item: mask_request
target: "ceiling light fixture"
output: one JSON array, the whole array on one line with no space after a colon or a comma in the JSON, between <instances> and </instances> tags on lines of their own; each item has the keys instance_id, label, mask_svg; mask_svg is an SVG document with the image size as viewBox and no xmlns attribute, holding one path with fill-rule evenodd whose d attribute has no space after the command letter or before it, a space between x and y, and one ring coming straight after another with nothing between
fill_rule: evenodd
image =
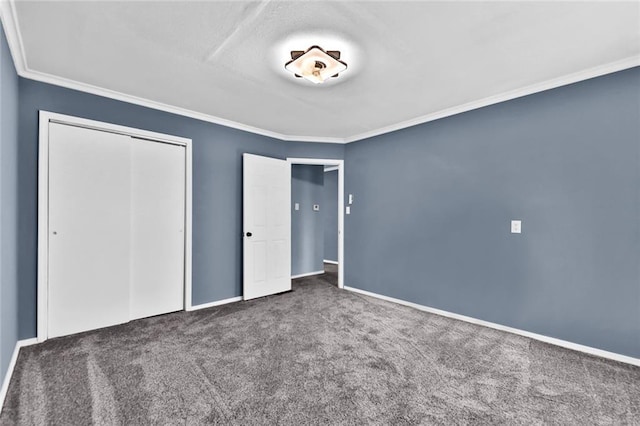
<instances>
[{"instance_id":1,"label":"ceiling light fixture","mask_svg":"<svg viewBox=\"0 0 640 426\"><path fill-rule=\"evenodd\" d=\"M340 51L326 51L319 47L314 45L305 51L291 51L291 58L293 59L285 64L285 68L299 78L304 78L316 84L322 83L329 78L333 77L337 77L339 73L347 69L347 64L340 60Z\"/></svg>"}]
</instances>

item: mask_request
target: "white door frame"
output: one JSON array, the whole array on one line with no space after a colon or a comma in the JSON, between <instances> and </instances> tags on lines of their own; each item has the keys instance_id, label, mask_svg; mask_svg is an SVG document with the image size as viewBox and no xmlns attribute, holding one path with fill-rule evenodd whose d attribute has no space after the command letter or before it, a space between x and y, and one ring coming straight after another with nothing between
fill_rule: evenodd
<instances>
[{"instance_id":1,"label":"white door frame","mask_svg":"<svg viewBox=\"0 0 640 426\"><path fill-rule=\"evenodd\" d=\"M48 194L49 184L49 123L52 122L125 135L164 143L168 143L185 147L185 168L186 172L185 181L185 224L184 309L190 311L192 304L192 176L192 143L191 139L143 130L102 122L49 112L40 110L39 115L38 199L38 249L37 272L37 341L42 342L48 338L48 276L49 198Z\"/></svg>"},{"instance_id":2,"label":"white door frame","mask_svg":"<svg viewBox=\"0 0 640 426\"><path fill-rule=\"evenodd\" d=\"M344 160L334 159L300 158L287 158L287 161L292 164L318 165L331 166L336 166L338 171L338 261L339 265L338 270L338 288L344 288Z\"/></svg>"}]
</instances>

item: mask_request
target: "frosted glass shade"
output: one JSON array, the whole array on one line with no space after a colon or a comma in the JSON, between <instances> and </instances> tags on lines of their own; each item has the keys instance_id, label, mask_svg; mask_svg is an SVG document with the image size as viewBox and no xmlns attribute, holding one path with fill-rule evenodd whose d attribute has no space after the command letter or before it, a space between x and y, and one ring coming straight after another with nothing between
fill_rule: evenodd
<instances>
[{"instance_id":1,"label":"frosted glass shade","mask_svg":"<svg viewBox=\"0 0 640 426\"><path fill-rule=\"evenodd\" d=\"M298 52L292 52L292 60L285 65L286 69L296 75L304 78L316 84L322 83L329 78L333 77L347 69L347 64L334 57L335 56L339 57L339 52L330 52L333 56L317 46L313 46L305 52L301 54Z\"/></svg>"}]
</instances>

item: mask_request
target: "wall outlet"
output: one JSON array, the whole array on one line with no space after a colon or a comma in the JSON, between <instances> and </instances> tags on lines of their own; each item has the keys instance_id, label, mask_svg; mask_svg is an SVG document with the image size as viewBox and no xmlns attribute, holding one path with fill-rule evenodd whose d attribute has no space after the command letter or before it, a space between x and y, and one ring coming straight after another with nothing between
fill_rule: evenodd
<instances>
[{"instance_id":1,"label":"wall outlet","mask_svg":"<svg viewBox=\"0 0 640 426\"><path fill-rule=\"evenodd\" d=\"M350 215L350 208L348 205L346 208L346 215Z\"/></svg>"},{"instance_id":2,"label":"wall outlet","mask_svg":"<svg viewBox=\"0 0 640 426\"><path fill-rule=\"evenodd\" d=\"M520 234L521 232L521 220L512 220L511 223L511 233L515 233Z\"/></svg>"}]
</instances>

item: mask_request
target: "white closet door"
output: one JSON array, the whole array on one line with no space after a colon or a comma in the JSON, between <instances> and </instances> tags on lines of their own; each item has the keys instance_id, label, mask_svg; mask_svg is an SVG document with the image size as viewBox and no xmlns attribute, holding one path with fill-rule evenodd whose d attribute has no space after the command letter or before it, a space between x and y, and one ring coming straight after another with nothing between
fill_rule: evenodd
<instances>
[{"instance_id":1,"label":"white closet door","mask_svg":"<svg viewBox=\"0 0 640 426\"><path fill-rule=\"evenodd\" d=\"M126 136L51 123L49 130L49 268L48 295L48 337L54 337L126 322L129 320L130 231L130 193L131 169L129 165L131 144L130 138Z\"/></svg>"},{"instance_id":2,"label":"white closet door","mask_svg":"<svg viewBox=\"0 0 640 426\"><path fill-rule=\"evenodd\" d=\"M181 146L132 138L131 180L131 204L132 208L131 227L131 277L130 298L131 320L180 310L184 308L184 245L185 207L185 148Z\"/></svg>"}]
</instances>

